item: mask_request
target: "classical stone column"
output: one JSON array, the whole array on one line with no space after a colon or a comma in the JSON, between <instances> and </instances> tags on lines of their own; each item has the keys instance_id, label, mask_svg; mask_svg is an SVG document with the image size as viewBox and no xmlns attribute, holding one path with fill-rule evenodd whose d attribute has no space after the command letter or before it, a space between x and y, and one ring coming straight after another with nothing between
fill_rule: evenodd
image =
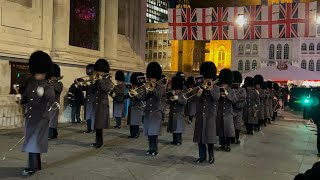
<instances>
[{"instance_id":1,"label":"classical stone column","mask_svg":"<svg viewBox=\"0 0 320 180\"><path fill-rule=\"evenodd\" d=\"M69 44L69 33L70 13L70 0L54 0L53 3L53 22L52 47L52 51L54 54L54 56L58 56L60 57L68 53L70 51L68 50Z\"/></svg>"},{"instance_id":2,"label":"classical stone column","mask_svg":"<svg viewBox=\"0 0 320 180\"><path fill-rule=\"evenodd\" d=\"M116 59L117 57L117 50L118 30L118 0L106 0L105 3L105 33L104 44L105 56L111 60L111 61Z\"/></svg>"}]
</instances>

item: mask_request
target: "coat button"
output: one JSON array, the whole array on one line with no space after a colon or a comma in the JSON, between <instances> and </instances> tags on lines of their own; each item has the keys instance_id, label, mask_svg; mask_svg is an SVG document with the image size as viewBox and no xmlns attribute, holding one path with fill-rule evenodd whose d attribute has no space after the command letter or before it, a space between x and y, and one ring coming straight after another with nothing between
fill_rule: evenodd
<instances>
[{"instance_id":1,"label":"coat button","mask_svg":"<svg viewBox=\"0 0 320 180\"><path fill-rule=\"evenodd\" d=\"M98 105L98 103L95 104Z\"/></svg>"},{"instance_id":2,"label":"coat button","mask_svg":"<svg viewBox=\"0 0 320 180\"><path fill-rule=\"evenodd\" d=\"M152 106L152 104L149 105Z\"/></svg>"},{"instance_id":3,"label":"coat button","mask_svg":"<svg viewBox=\"0 0 320 180\"><path fill-rule=\"evenodd\" d=\"M149 99L152 100L152 98Z\"/></svg>"},{"instance_id":4,"label":"coat button","mask_svg":"<svg viewBox=\"0 0 320 180\"><path fill-rule=\"evenodd\" d=\"M30 100L33 101L32 97Z\"/></svg>"},{"instance_id":5,"label":"coat button","mask_svg":"<svg viewBox=\"0 0 320 180\"><path fill-rule=\"evenodd\" d=\"M152 113L152 111L149 112Z\"/></svg>"},{"instance_id":6,"label":"coat button","mask_svg":"<svg viewBox=\"0 0 320 180\"><path fill-rule=\"evenodd\" d=\"M28 109L32 109L32 107L31 107Z\"/></svg>"},{"instance_id":7,"label":"coat button","mask_svg":"<svg viewBox=\"0 0 320 180\"><path fill-rule=\"evenodd\" d=\"M175 114L174 112L173 114Z\"/></svg>"},{"instance_id":8,"label":"coat button","mask_svg":"<svg viewBox=\"0 0 320 180\"><path fill-rule=\"evenodd\" d=\"M206 107L205 105L204 108Z\"/></svg>"},{"instance_id":9,"label":"coat button","mask_svg":"<svg viewBox=\"0 0 320 180\"><path fill-rule=\"evenodd\" d=\"M34 93L35 91L36 90L31 91Z\"/></svg>"},{"instance_id":10,"label":"coat button","mask_svg":"<svg viewBox=\"0 0 320 180\"><path fill-rule=\"evenodd\" d=\"M30 114L29 118L33 117L31 116Z\"/></svg>"}]
</instances>

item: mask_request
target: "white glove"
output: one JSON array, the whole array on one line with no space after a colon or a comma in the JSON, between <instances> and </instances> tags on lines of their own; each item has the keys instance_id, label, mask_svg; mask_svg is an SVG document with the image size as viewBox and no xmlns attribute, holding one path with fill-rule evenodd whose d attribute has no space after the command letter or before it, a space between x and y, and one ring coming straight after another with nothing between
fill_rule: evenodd
<instances>
[{"instance_id":1,"label":"white glove","mask_svg":"<svg viewBox=\"0 0 320 180\"><path fill-rule=\"evenodd\" d=\"M42 87L38 87L36 91L38 96L41 97L43 96L44 92L44 88Z\"/></svg>"},{"instance_id":2,"label":"white glove","mask_svg":"<svg viewBox=\"0 0 320 180\"><path fill-rule=\"evenodd\" d=\"M130 93L131 95L135 96L139 93L135 90L131 90Z\"/></svg>"},{"instance_id":3,"label":"white glove","mask_svg":"<svg viewBox=\"0 0 320 180\"><path fill-rule=\"evenodd\" d=\"M203 89L199 89L197 93L197 96L200 97L202 95Z\"/></svg>"},{"instance_id":4,"label":"white glove","mask_svg":"<svg viewBox=\"0 0 320 180\"><path fill-rule=\"evenodd\" d=\"M91 83L88 81L86 83L87 86L90 86Z\"/></svg>"},{"instance_id":5,"label":"white glove","mask_svg":"<svg viewBox=\"0 0 320 180\"><path fill-rule=\"evenodd\" d=\"M228 91L225 91L224 94L226 96L228 96L229 92L228 94Z\"/></svg>"},{"instance_id":6,"label":"white glove","mask_svg":"<svg viewBox=\"0 0 320 180\"><path fill-rule=\"evenodd\" d=\"M173 98L173 100L178 100L178 96L176 95L174 95Z\"/></svg>"},{"instance_id":7,"label":"white glove","mask_svg":"<svg viewBox=\"0 0 320 180\"><path fill-rule=\"evenodd\" d=\"M21 98L21 94L16 94L15 99L17 100L15 101L20 101L22 97Z\"/></svg>"},{"instance_id":8,"label":"white glove","mask_svg":"<svg viewBox=\"0 0 320 180\"><path fill-rule=\"evenodd\" d=\"M113 98L117 95L113 92L111 96Z\"/></svg>"}]
</instances>

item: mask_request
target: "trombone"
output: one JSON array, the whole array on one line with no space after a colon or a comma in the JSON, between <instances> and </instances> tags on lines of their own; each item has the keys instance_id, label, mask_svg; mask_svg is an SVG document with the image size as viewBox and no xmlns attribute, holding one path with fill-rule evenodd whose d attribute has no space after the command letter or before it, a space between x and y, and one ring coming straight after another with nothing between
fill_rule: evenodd
<instances>
[{"instance_id":1,"label":"trombone","mask_svg":"<svg viewBox=\"0 0 320 180\"><path fill-rule=\"evenodd\" d=\"M198 91L200 89L208 90L212 90L214 86L214 85L218 83L219 79L214 80L214 81L211 79L205 79L202 84L194 88L187 91L187 92L183 94L183 98L185 98L187 100L195 96L196 95L198 94L193 91ZM192 95L188 95L190 94L192 93Z\"/></svg>"},{"instance_id":2,"label":"trombone","mask_svg":"<svg viewBox=\"0 0 320 180\"><path fill-rule=\"evenodd\" d=\"M59 76L61 77L53 77L47 81L50 83L52 83L54 81L58 81L62 80L64 76Z\"/></svg>"},{"instance_id":3,"label":"trombone","mask_svg":"<svg viewBox=\"0 0 320 180\"><path fill-rule=\"evenodd\" d=\"M167 79L167 77L165 77L155 82L148 81L144 84L143 85L138 87L134 89L130 89L129 91L129 95L131 98L136 96L142 93L143 92L145 91L142 90L138 92L138 90L142 89L142 88L148 91L154 91L156 85L160 83L162 83L162 81ZM133 93L136 92L138 93Z\"/></svg>"},{"instance_id":4,"label":"trombone","mask_svg":"<svg viewBox=\"0 0 320 180\"><path fill-rule=\"evenodd\" d=\"M83 81L84 79L83 84L86 84L88 82L92 83L92 81L96 81L97 80L101 77L109 78L112 76L110 75L112 74L108 73L99 74L96 73L92 75L89 75L82 77L76 79L75 81L78 82L77 80L79 79L83 79Z\"/></svg>"}]
</instances>

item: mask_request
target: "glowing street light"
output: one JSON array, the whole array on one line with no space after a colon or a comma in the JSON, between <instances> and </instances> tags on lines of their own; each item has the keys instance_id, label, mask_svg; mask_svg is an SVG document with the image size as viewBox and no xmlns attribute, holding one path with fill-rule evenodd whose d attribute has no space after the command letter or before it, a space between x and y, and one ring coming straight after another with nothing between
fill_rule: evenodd
<instances>
[{"instance_id":1,"label":"glowing street light","mask_svg":"<svg viewBox=\"0 0 320 180\"><path fill-rule=\"evenodd\" d=\"M246 24L247 22L247 18L244 18L246 17L242 14L241 14L239 15L238 16L238 17L236 21L236 23L240 26L242 26Z\"/></svg>"}]
</instances>

